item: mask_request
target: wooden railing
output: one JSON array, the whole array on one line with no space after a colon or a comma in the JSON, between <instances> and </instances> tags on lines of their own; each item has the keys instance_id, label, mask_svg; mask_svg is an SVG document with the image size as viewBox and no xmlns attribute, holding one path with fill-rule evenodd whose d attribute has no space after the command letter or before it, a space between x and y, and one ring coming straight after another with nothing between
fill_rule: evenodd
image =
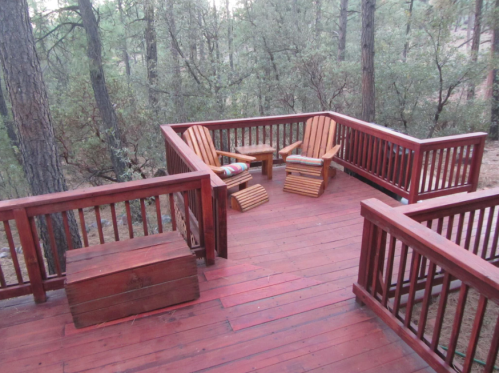
<instances>
[{"instance_id":1,"label":"wooden railing","mask_svg":"<svg viewBox=\"0 0 499 373\"><path fill-rule=\"evenodd\" d=\"M165 140L167 171L169 175L175 175L198 171L208 173L211 179L211 190L213 210L214 231L215 239L215 248L219 256L227 259L227 187L225 183L194 153L169 125L165 125L160 128ZM193 219L193 229L197 231L197 225L201 212L195 208L196 205L192 203L194 197L192 193L188 195L191 201L189 213Z\"/></svg>"},{"instance_id":2,"label":"wooden railing","mask_svg":"<svg viewBox=\"0 0 499 373\"><path fill-rule=\"evenodd\" d=\"M497 262L498 219L496 206L499 201L499 189L449 197L416 205L392 208L375 199L363 201L361 211L364 221L364 225L358 282L353 289L359 302L366 304L438 372L458 371L470 372L479 343L483 354L484 372L492 372L496 363L499 344L499 314L486 305L499 304L499 271L491 262ZM491 338L485 342L480 341L484 334L483 324L486 318ZM463 331L463 320L474 320L469 326L470 330ZM458 296L451 303L449 296L453 290L459 290ZM457 349L459 340L461 351ZM448 326L444 328L444 320Z\"/></svg>"},{"instance_id":3,"label":"wooden railing","mask_svg":"<svg viewBox=\"0 0 499 373\"><path fill-rule=\"evenodd\" d=\"M302 139L305 122L311 117L317 115L326 115L338 122L335 143L341 145L341 150L334 159L335 162L400 196L408 199L410 203L425 199L462 192L476 191L486 135L486 133L477 133L423 140L404 135L383 127L333 112L320 112L281 116L250 118L231 120L177 124L162 127L170 127L176 132L180 134L193 125L203 125L209 129L218 149L233 152L236 146L266 143L275 148L274 164L282 163L279 153L280 149ZM229 163L230 160L224 157L221 163Z\"/></svg>"},{"instance_id":4,"label":"wooden railing","mask_svg":"<svg viewBox=\"0 0 499 373\"><path fill-rule=\"evenodd\" d=\"M16 282L7 282L1 266L0 269L0 300L12 297L33 293L36 302L43 302L46 298L45 291L63 288L65 275L65 262L64 253L66 249L72 250L74 240L70 230L70 221L79 216L79 234L82 239L82 245L86 247L111 241L118 241L144 235L163 233L166 214L162 215L162 209L171 211L171 229L181 231L189 246L199 257L204 257L208 265L215 261L213 216L209 173L196 171L180 175L176 175L45 195L0 202L0 220L3 226L17 280ZM192 241L191 216L188 211L192 208L200 212L197 221L198 229ZM62 240L54 230L56 220L62 221L64 227ZM44 245L40 240L40 226L46 227L48 233ZM134 227L134 219L140 215L141 225ZM93 215L95 221L92 233L89 214ZM27 270L27 276L23 275L22 257ZM181 222L178 218L179 211L183 212ZM16 248L22 246L22 255ZM153 217L148 220L148 213ZM103 219L104 214L109 220Z\"/></svg>"}]
</instances>

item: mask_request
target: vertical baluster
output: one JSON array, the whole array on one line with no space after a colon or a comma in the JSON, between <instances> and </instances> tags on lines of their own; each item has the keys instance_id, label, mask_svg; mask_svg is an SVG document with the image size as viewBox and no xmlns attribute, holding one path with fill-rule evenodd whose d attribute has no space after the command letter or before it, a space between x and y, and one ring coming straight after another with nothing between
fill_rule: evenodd
<instances>
[{"instance_id":1,"label":"vertical baluster","mask_svg":"<svg viewBox=\"0 0 499 373\"><path fill-rule=\"evenodd\" d=\"M341 125L339 125L339 128L340 130L338 138L336 144L340 144L339 158L346 160L345 153L346 144L345 133L345 126ZM296 141L298 141L299 140L297 136Z\"/></svg>"},{"instance_id":2,"label":"vertical baluster","mask_svg":"<svg viewBox=\"0 0 499 373\"><path fill-rule=\"evenodd\" d=\"M464 246L468 251L469 249L472 236L473 227L474 223L475 211L470 211L468 221L467 231L465 240L465 244Z\"/></svg>"},{"instance_id":3,"label":"vertical baluster","mask_svg":"<svg viewBox=\"0 0 499 373\"><path fill-rule=\"evenodd\" d=\"M469 373L471 369L477 346L480 333L482 327L486 309L488 299L482 295L480 296L478 304L470 337L469 339L468 346L464 363L462 373Z\"/></svg>"},{"instance_id":4,"label":"vertical baluster","mask_svg":"<svg viewBox=\"0 0 499 373\"><path fill-rule=\"evenodd\" d=\"M444 189L447 187L447 176L449 164L450 156L450 149L446 149L446 153L445 162L443 173L442 182L441 188Z\"/></svg>"},{"instance_id":5,"label":"vertical baluster","mask_svg":"<svg viewBox=\"0 0 499 373\"><path fill-rule=\"evenodd\" d=\"M229 152L231 151L230 146L230 129L226 129L227 144L227 148L226 151ZM229 158L227 158L227 160L229 164L231 163L231 159Z\"/></svg>"},{"instance_id":6,"label":"vertical baluster","mask_svg":"<svg viewBox=\"0 0 499 373\"><path fill-rule=\"evenodd\" d=\"M0 289L3 288L4 288L8 285L6 283L4 274L0 263Z\"/></svg>"},{"instance_id":7,"label":"vertical baluster","mask_svg":"<svg viewBox=\"0 0 499 373\"><path fill-rule=\"evenodd\" d=\"M277 139L277 146L276 148L278 160L280 157L279 153L280 147L280 124L278 124L276 125L277 129L276 137Z\"/></svg>"},{"instance_id":8,"label":"vertical baluster","mask_svg":"<svg viewBox=\"0 0 499 373\"><path fill-rule=\"evenodd\" d=\"M386 147L388 160L388 164L386 172L386 180L387 182L391 182L392 165L394 157L394 145L392 142L388 148L388 146Z\"/></svg>"},{"instance_id":9,"label":"vertical baluster","mask_svg":"<svg viewBox=\"0 0 499 373\"><path fill-rule=\"evenodd\" d=\"M402 244L402 246L399 266L399 270L397 278L397 283L396 287L394 303L392 312L394 316L398 318L398 314L400 303L401 292L404 280L405 271L408 251L408 247L406 244Z\"/></svg>"},{"instance_id":10,"label":"vertical baluster","mask_svg":"<svg viewBox=\"0 0 499 373\"><path fill-rule=\"evenodd\" d=\"M495 230L494 232L494 236L491 249L490 258L495 258L498 244L499 236L499 215L496 220Z\"/></svg>"},{"instance_id":11,"label":"vertical baluster","mask_svg":"<svg viewBox=\"0 0 499 373\"><path fill-rule=\"evenodd\" d=\"M249 137L249 144L251 147L252 143L252 127L248 127Z\"/></svg>"},{"instance_id":12,"label":"vertical baluster","mask_svg":"<svg viewBox=\"0 0 499 373\"><path fill-rule=\"evenodd\" d=\"M190 248L192 248L191 237L190 219L189 208L188 195L186 191L183 192L184 206L185 219L186 231L186 240L189 247Z\"/></svg>"},{"instance_id":13,"label":"vertical baluster","mask_svg":"<svg viewBox=\"0 0 499 373\"><path fill-rule=\"evenodd\" d=\"M447 227L447 231L446 238L449 240L451 240L452 234L453 229L454 215L450 215L448 221Z\"/></svg>"},{"instance_id":14,"label":"vertical baluster","mask_svg":"<svg viewBox=\"0 0 499 373\"><path fill-rule=\"evenodd\" d=\"M379 229L377 237L377 241L375 257L373 271L372 280L371 293L373 297L377 298L378 284L382 274L383 265L384 261L384 256L386 241L386 232L380 229Z\"/></svg>"},{"instance_id":15,"label":"vertical baluster","mask_svg":"<svg viewBox=\"0 0 499 373\"><path fill-rule=\"evenodd\" d=\"M384 140L383 139L384 145L383 156L382 165L381 178L384 179L385 179L386 171L387 160L388 154L388 141Z\"/></svg>"},{"instance_id":16,"label":"vertical baluster","mask_svg":"<svg viewBox=\"0 0 499 373\"><path fill-rule=\"evenodd\" d=\"M379 139L373 136L373 146L371 162L370 168L370 172L376 175L377 163L379 162L378 155L378 141Z\"/></svg>"},{"instance_id":17,"label":"vertical baluster","mask_svg":"<svg viewBox=\"0 0 499 373\"><path fill-rule=\"evenodd\" d=\"M424 161L423 174L421 186L421 192L424 192L429 190L430 189L426 187L426 182L428 170L429 158L429 152L427 151L425 152L424 153Z\"/></svg>"},{"instance_id":18,"label":"vertical baluster","mask_svg":"<svg viewBox=\"0 0 499 373\"><path fill-rule=\"evenodd\" d=\"M270 146L273 147L274 147L273 142L273 129L274 125L269 125L269 130ZM278 156L277 154L276 158Z\"/></svg>"},{"instance_id":19,"label":"vertical baluster","mask_svg":"<svg viewBox=\"0 0 499 373\"><path fill-rule=\"evenodd\" d=\"M460 213L459 217L458 228L455 244L460 245L461 241L463 228L464 224L465 213Z\"/></svg>"},{"instance_id":20,"label":"vertical baluster","mask_svg":"<svg viewBox=\"0 0 499 373\"><path fill-rule=\"evenodd\" d=\"M134 238L133 226L132 221L132 216L131 212L130 203L129 201L125 201L126 212L127 216L127 220L129 232L129 239Z\"/></svg>"},{"instance_id":21,"label":"vertical baluster","mask_svg":"<svg viewBox=\"0 0 499 373\"><path fill-rule=\"evenodd\" d=\"M56 269L57 276L61 276L62 275L59 257L57 250L57 247L55 237L53 230L53 226L52 221L50 214L45 214L45 218L47 225L48 235L49 233L50 246L54 261Z\"/></svg>"},{"instance_id":22,"label":"vertical baluster","mask_svg":"<svg viewBox=\"0 0 499 373\"><path fill-rule=\"evenodd\" d=\"M445 272L444 279L440 296L440 300L439 304L436 318L434 328L432 339L431 346L432 351L436 352L438 348L438 345L440 338L443 321L447 304L447 298L450 284L451 280L451 276L449 272Z\"/></svg>"},{"instance_id":23,"label":"vertical baluster","mask_svg":"<svg viewBox=\"0 0 499 373\"><path fill-rule=\"evenodd\" d=\"M399 150L400 148L402 151L402 153L400 161L399 169L398 182L397 182L399 187L402 188L402 176L404 173L404 167L406 155L406 149L403 147L399 146ZM409 167L405 167L406 170ZM399 154L401 153L399 152L398 152Z\"/></svg>"},{"instance_id":24,"label":"vertical baluster","mask_svg":"<svg viewBox=\"0 0 499 373\"><path fill-rule=\"evenodd\" d=\"M429 261L429 266L427 280L426 278L425 291L421 310L420 319L418 325L418 330L417 335L420 340L423 340L424 334L428 313L430 302L433 285L433 281L436 270L436 265L431 261Z\"/></svg>"},{"instance_id":25,"label":"vertical baluster","mask_svg":"<svg viewBox=\"0 0 499 373\"><path fill-rule=\"evenodd\" d=\"M144 236L148 236L148 228L146 212L145 203L144 198L140 198L141 215L142 217L143 226Z\"/></svg>"},{"instance_id":26,"label":"vertical baluster","mask_svg":"<svg viewBox=\"0 0 499 373\"><path fill-rule=\"evenodd\" d=\"M374 160L374 149L373 151L374 143L374 136L372 136L368 135L369 141L368 140L369 146L367 153L367 161L366 168L369 173L372 173L372 163Z\"/></svg>"},{"instance_id":27,"label":"vertical baluster","mask_svg":"<svg viewBox=\"0 0 499 373\"><path fill-rule=\"evenodd\" d=\"M71 250L73 249L72 240L72 234L71 236L69 225L67 213L66 211L62 211L63 224L65 232L68 249Z\"/></svg>"},{"instance_id":28,"label":"vertical baluster","mask_svg":"<svg viewBox=\"0 0 499 373\"><path fill-rule=\"evenodd\" d=\"M263 126L263 143L266 144L266 136L267 138L266 133L266 126Z\"/></svg>"},{"instance_id":29,"label":"vertical baluster","mask_svg":"<svg viewBox=\"0 0 499 373\"><path fill-rule=\"evenodd\" d=\"M409 183L410 169L411 171L413 167L418 167L415 165L413 165L414 159L413 160L414 157L412 156L413 152L412 150L408 149L407 160L407 164L405 168L406 169L404 181L404 189L407 190L409 189Z\"/></svg>"},{"instance_id":30,"label":"vertical baluster","mask_svg":"<svg viewBox=\"0 0 499 373\"><path fill-rule=\"evenodd\" d=\"M78 209L79 214L80 224L81 229L84 242L84 247L88 247L89 246L87 233L86 228L85 220L83 210L82 208Z\"/></svg>"},{"instance_id":31,"label":"vertical baluster","mask_svg":"<svg viewBox=\"0 0 499 373\"><path fill-rule=\"evenodd\" d=\"M110 204L110 205L112 221L115 239L115 241L119 241L119 233L117 219L115 208L115 204L113 203Z\"/></svg>"},{"instance_id":32,"label":"vertical baluster","mask_svg":"<svg viewBox=\"0 0 499 373\"><path fill-rule=\"evenodd\" d=\"M455 178L454 185L457 186L459 185L459 180L461 167L464 157L463 159L464 153L463 155L464 149L465 148L461 146L460 148L459 146L459 151L458 156L456 173Z\"/></svg>"},{"instance_id":33,"label":"vertical baluster","mask_svg":"<svg viewBox=\"0 0 499 373\"><path fill-rule=\"evenodd\" d=\"M484 371L487 372L491 372L493 371L495 362L497 358L499 346L499 315L498 315L495 326L494 335L493 333L492 341L486 363Z\"/></svg>"},{"instance_id":34,"label":"vertical baluster","mask_svg":"<svg viewBox=\"0 0 499 373\"><path fill-rule=\"evenodd\" d=\"M480 211L477 229L475 237L473 252L476 256L478 253L478 251L481 239L481 235L483 224L485 212L485 208L481 208Z\"/></svg>"},{"instance_id":35,"label":"vertical baluster","mask_svg":"<svg viewBox=\"0 0 499 373\"><path fill-rule=\"evenodd\" d=\"M409 328L413 310L414 302L418 275L419 269L420 271L421 256L418 252L414 251L413 254L413 258L410 273L410 285L407 304L406 309L406 313L404 323L405 327Z\"/></svg>"},{"instance_id":36,"label":"vertical baluster","mask_svg":"<svg viewBox=\"0 0 499 373\"><path fill-rule=\"evenodd\" d=\"M458 302L456 306L456 313L455 313L453 325L446 358L446 363L451 366L453 361L459 335L465 308L468 291L469 287L463 283L460 290Z\"/></svg>"},{"instance_id":37,"label":"vertical baluster","mask_svg":"<svg viewBox=\"0 0 499 373\"><path fill-rule=\"evenodd\" d=\"M421 263L420 273L419 277L422 278L426 275L427 259L425 256L422 256ZM427 228L430 229L431 229L432 225L432 220L428 220L427 223Z\"/></svg>"},{"instance_id":38,"label":"vertical baluster","mask_svg":"<svg viewBox=\"0 0 499 373\"><path fill-rule=\"evenodd\" d=\"M495 212L495 206L491 206L489 209L489 215L485 232L484 243L483 241L482 252L481 257L484 259L488 259L487 256L488 249L490 236L492 230L492 226Z\"/></svg>"},{"instance_id":39,"label":"vertical baluster","mask_svg":"<svg viewBox=\"0 0 499 373\"><path fill-rule=\"evenodd\" d=\"M383 290L382 304L386 309L388 301L388 297L392 281L393 268L395 253L396 241L396 237L390 236L390 243L387 263L385 277L385 287Z\"/></svg>"},{"instance_id":40,"label":"vertical baluster","mask_svg":"<svg viewBox=\"0 0 499 373\"><path fill-rule=\"evenodd\" d=\"M392 184L396 185L396 175L397 169L400 175L400 171L401 165L399 165L400 151L400 146L394 144L393 147L391 154L390 153L391 157L395 157L394 167L393 168L390 176L390 180L389 180ZM396 149L395 153L393 150L395 150Z\"/></svg>"},{"instance_id":41,"label":"vertical baluster","mask_svg":"<svg viewBox=\"0 0 499 373\"><path fill-rule=\"evenodd\" d=\"M156 210L157 220L158 233L163 233L162 220L161 212L160 201L159 195L158 195L154 197L155 199Z\"/></svg>"},{"instance_id":42,"label":"vertical baluster","mask_svg":"<svg viewBox=\"0 0 499 373\"><path fill-rule=\"evenodd\" d=\"M15 251L15 247L11 229L10 226L9 221L3 221L3 224L5 233L8 243L10 251L11 257L18 282L20 284L24 284L24 282L17 255L17 252Z\"/></svg>"},{"instance_id":43,"label":"vertical baluster","mask_svg":"<svg viewBox=\"0 0 499 373\"><path fill-rule=\"evenodd\" d=\"M439 149L438 154L439 154L438 159L438 164L436 176L435 175L436 180L435 185L435 189L438 190L440 185L441 177L441 173L444 156L443 158L443 149Z\"/></svg>"},{"instance_id":44,"label":"vertical baluster","mask_svg":"<svg viewBox=\"0 0 499 373\"><path fill-rule=\"evenodd\" d=\"M470 176L472 175L468 175L468 179L466 181L466 176L468 169L468 165L471 161L470 156L472 145L468 145L466 148L466 158L465 158L463 171L461 179L461 185L467 184L469 184L471 183Z\"/></svg>"},{"instance_id":45,"label":"vertical baluster","mask_svg":"<svg viewBox=\"0 0 499 373\"><path fill-rule=\"evenodd\" d=\"M431 191L436 189L436 184L435 187L433 186L435 177L434 170L435 172L435 167L437 159L437 156L438 150L433 150L432 152L432 156L430 172L429 177L429 189L427 190Z\"/></svg>"},{"instance_id":46,"label":"vertical baluster","mask_svg":"<svg viewBox=\"0 0 499 373\"><path fill-rule=\"evenodd\" d=\"M292 132L294 123L290 123L289 126L290 126L289 141L288 145L291 145L293 143Z\"/></svg>"},{"instance_id":47,"label":"vertical baluster","mask_svg":"<svg viewBox=\"0 0 499 373\"><path fill-rule=\"evenodd\" d=\"M359 150L358 143L359 145L359 132L356 130L355 129L354 144L353 162L356 166L358 163L358 157L357 157Z\"/></svg>"},{"instance_id":48,"label":"vertical baluster","mask_svg":"<svg viewBox=\"0 0 499 373\"><path fill-rule=\"evenodd\" d=\"M453 148L451 148L452 152L452 155L451 166L448 181L448 186L449 188L455 185L453 183L455 169L456 165L457 149L456 147Z\"/></svg>"},{"instance_id":49,"label":"vertical baluster","mask_svg":"<svg viewBox=\"0 0 499 373\"><path fill-rule=\"evenodd\" d=\"M95 212L96 220L99 236L100 243L103 244L105 243L104 240L103 232L102 227L100 212L100 206L95 206L94 208Z\"/></svg>"},{"instance_id":50,"label":"vertical baluster","mask_svg":"<svg viewBox=\"0 0 499 373\"><path fill-rule=\"evenodd\" d=\"M176 223L176 216L175 211L174 198L172 193L168 194L169 198L170 212L172 223L172 229L173 231L177 230Z\"/></svg>"}]
</instances>

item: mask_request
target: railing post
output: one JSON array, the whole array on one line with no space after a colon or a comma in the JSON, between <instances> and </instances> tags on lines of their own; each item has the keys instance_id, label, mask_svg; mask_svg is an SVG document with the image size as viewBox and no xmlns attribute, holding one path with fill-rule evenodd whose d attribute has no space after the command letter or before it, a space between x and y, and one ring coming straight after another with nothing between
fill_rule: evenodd
<instances>
[{"instance_id":1,"label":"railing post","mask_svg":"<svg viewBox=\"0 0 499 373\"><path fill-rule=\"evenodd\" d=\"M412 168L412 172L410 186L408 202L410 204L418 202L418 197L420 188L421 176L421 171L423 159L424 150L422 146L418 145L415 153Z\"/></svg>"},{"instance_id":2,"label":"railing post","mask_svg":"<svg viewBox=\"0 0 499 373\"><path fill-rule=\"evenodd\" d=\"M360 257L358 277L358 284L363 288L367 290L367 286L369 279L369 274L372 252L371 248L375 239L373 236L375 235L375 226L368 219L364 218L363 232ZM364 304L359 297L356 297L356 301L361 305L365 305Z\"/></svg>"},{"instance_id":3,"label":"railing post","mask_svg":"<svg viewBox=\"0 0 499 373\"><path fill-rule=\"evenodd\" d=\"M201 180L201 207L202 223L203 231L199 234L204 236L205 256L205 260L207 265L211 265L215 263L215 243L214 236L213 213L212 201L211 192L211 186L210 177Z\"/></svg>"},{"instance_id":4,"label":"railing post","mask_svg":"<svg viewBox=\"0 0 499 373\"><path fill-rule=\"evenodd\" d=\"M30 282L31 289L36 303L44 303L47 299L43 284L43 279L40 265L44 265L39 260L30 224L26 211L23 207L19 209L14 209L13 212L20 239Z\"/></svg>"},{"instance_id":5,"label":"railing post","mask_svg":"<svg viewBox=\"0 0 499 373\"><path fill-rule=\"evenodd\" d=\"M217 211L217 216L218 220L217 224L218 232L218 246L217 248L219 256L228 259L227 244L227 186L216 187Z\"/></svg>"},{"instance_id":6,"label":"railing post","mask_svg":"<svg viewBox=\"0 0 499 373\"><path fill-rule=\"evenodd\" d=\"M470 171L470 179L472 186L472 192L476 191L478 185L479 175L484 151L485 141L485 135L480 138L480 142L476 145L473 153L473 157L472 168Z\"/></svg>"}]
</instances>

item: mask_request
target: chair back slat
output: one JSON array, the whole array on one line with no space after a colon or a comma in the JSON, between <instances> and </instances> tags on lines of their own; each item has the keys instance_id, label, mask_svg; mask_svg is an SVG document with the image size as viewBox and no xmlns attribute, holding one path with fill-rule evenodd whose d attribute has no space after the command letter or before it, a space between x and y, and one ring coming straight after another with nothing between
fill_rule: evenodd
<instances>
[{"instance_id":1,"label":"chair back slat","mask_svg":"<svg viewBox=\"0 0 499 373\"><path fill-rule=\"evenodd\" d=\"M182 137L191 149L208 165L219 167L221 166L219 159L216 152L215 147L208 129L202 126L197 125L189 128L185 131Z\"/></svg>"},{"instance_id":2,"label":"chair back slat","mask_svg":"<svg viewBox=\"0 0 499 373\"><path fill-rule=\"evenodd\" d=\"M320 158L329 150L334 146L334 135L336 127L336 122L330 118L325 116L314 116L307 121L306 124L304 138L302 146L302 155L307 157Z\"/></svg>"}]
</instances>

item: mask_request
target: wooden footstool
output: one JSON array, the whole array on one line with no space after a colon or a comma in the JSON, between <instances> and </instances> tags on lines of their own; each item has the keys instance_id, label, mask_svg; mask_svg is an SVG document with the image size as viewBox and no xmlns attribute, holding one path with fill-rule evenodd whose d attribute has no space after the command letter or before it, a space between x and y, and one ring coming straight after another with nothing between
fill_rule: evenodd
<instances>
[{"instance_id":1,"label":"wooden footstool","mask_svg":"<svg viewBox=\"0 0 499 373\"><path fill-rule=\"evenodd\" d=\"M247 211L269 201L268 195L264 188L259 184L257 184L242 190L238 192L232 194L231 199L231 205L232 209L242 212Z\"/></svg>"},{"instance_id":2,"label":"wooden footstool","mask_svg":"<svg viewBox=\"0 0 499 373\"><path fill-rule=\"evenodd\" d=\"M179 233L175 231L88 247L66 252L67 263L66 292L75 327L80 328L146 312L199 298L199 286L197 272L196 259Z\"/></svg>"},{"instance_id":3,"label":"wooden footstool","mask_svg":"<svg viewBox=\"0 0 499 373\"><path fill-rule=\"evenodd\" d=\"M284 190L286 192L298 194L317 198L324 193L324 184L323 180L319 179L288 174L285 179Z\"/></svg>"}]
</instances>

